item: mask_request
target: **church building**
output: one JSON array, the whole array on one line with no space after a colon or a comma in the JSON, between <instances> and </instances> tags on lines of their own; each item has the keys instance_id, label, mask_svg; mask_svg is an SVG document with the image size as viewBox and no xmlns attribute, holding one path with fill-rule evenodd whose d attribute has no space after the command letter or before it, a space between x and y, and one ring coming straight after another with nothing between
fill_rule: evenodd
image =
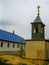
<instances>
[{"instance_id":1,"label":"church building","mask_svg":"<svg viewBox=\"0 0 49 65\"><path fill-rule=\"evenodd\" d=\"M22 51L24 51L25 47L25 42L24 38L21 37L15 34L13 30L13 33L8 32L0 29L0 54L15 54L15 53L20 51L22 46Z\"/></svg>"},{"instance_id":2,"label":"church building","mask_svg":"<svg viewBox=\"0 0 49 65\"><path fill-rule=\"evenodd\" d=\"M32 29L32 30L31 34L32 32L31 39L26 40L26 49L25 47L26 58L31 59L32 59L32 63L34 63L31 65L47 65L49 60L49 40L46 40L45 37L45 25L42 21L40 17L40 13L39 12L40 12L39 8L41 7L39 5L38 7L38 13L36 19L35 18L34 22L31 23Z\"/></svg>"}]
</instances>

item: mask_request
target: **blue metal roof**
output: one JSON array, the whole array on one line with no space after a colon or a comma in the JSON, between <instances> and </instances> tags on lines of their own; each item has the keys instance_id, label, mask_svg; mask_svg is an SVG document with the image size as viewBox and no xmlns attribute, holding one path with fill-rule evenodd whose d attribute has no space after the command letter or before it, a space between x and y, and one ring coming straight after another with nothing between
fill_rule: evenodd
<instances>
[{"instance_id":1,"label":"blue metal roof","mask_svg":"<svg viewBox=\"0 0 49 65\"><path fill-rule=\"evenodd\" d=\"M2 30L0 30L0 40L3 40L11 42L16 42L21 43L25 43L25 42L24 38L21 37L15 34Z\"/></svg>"}]
</instances>

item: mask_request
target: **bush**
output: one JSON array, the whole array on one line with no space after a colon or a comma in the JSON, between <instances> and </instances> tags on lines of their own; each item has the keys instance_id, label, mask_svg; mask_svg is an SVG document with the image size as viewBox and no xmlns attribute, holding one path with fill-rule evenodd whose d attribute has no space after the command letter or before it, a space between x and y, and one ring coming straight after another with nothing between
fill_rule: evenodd
<instances>
[{"instance_id":1,"label":"bush","mask_svg":"<svg viewBox=\"0 0 49 65\"><path fill-rule=\"evenodd\" d=\"M6 62L4 60L0 60L0 65L13 65L11 64L4 63Z\"/></svg>"}]
</instances>

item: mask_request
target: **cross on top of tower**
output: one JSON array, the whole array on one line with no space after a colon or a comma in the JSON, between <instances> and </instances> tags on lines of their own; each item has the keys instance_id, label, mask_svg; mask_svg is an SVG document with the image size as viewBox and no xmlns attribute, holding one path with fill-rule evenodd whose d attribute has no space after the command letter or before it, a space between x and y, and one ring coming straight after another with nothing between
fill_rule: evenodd
<instances>
[{"instance_id":1,"label":"cross on top of tower","mask_svg":"<svg viewBox=\"0 0 49 65\"><path fill-rule=\"evenodd\" d=\"M39 11L40 7L41 6L36 7L38 8L38 17L40 14L40 9Z\"/></svg>"}]
</instances>

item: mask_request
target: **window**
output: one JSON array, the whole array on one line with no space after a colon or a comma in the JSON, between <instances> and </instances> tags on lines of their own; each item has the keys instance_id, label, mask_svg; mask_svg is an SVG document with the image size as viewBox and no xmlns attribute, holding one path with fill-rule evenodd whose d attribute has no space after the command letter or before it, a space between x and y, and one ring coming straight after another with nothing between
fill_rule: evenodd
<instances>
[{"instance_id":1,"label":"window","mask_svg":"<svg viewBox=\"0 0 49 65\"><path fill-rule=\"evenodd\" d=\"M34 29L34 33L38 33L38 29L36 29L38 28Z\"/></svg>"},{"instance_id":2,"label":"window","mask_svg":"<svg viewBox=\"0 0 49 65\"><path fill-rule=\"evenodd\" d=\"M15 44L13 44L13 49L15 46Z\"/></svg>"},{"instance_id":3,"label":"window","mask_svg":"<svg viewBox=\"0 0 49 65\"><path fill-rule=\"evenodd\" d=\"M34 33L36 33L36 29L34 29Z\"/></svg>"},{"instance_id":4,"label":"window","mask_svg":"<svg viewBox=\"0 0 49 65\"><path fill-rule=\"evenodd\" d=\"M0 46L3 47L3 43L2 41Z\"/></svg>"},{"instance_id":5,"label":"window","mask_svg":"<svg viewBox=\"0 0 49 65\"><path fill-rule=\"evenodd\" d=\"M9 43L8 42L7 47L9 47Z\"/></svg>"},{"instance_id":6,"label":"window","mask_svg":"<svg viewBox=\"0 0 49 65\"><path fill-rule=\"evenodd\" d=\"M38 29L36 29L36 33L38 33Z\"/></svg>"},{"instance_id":7,"label":"window","mask_svg":"<svg viewBox=\"0 0 49 65\"><path fill-rule=\"evenodd\" d=\"M19 42L17 45L17 48L19 48Z\"/></svg>"}]
</instances>

